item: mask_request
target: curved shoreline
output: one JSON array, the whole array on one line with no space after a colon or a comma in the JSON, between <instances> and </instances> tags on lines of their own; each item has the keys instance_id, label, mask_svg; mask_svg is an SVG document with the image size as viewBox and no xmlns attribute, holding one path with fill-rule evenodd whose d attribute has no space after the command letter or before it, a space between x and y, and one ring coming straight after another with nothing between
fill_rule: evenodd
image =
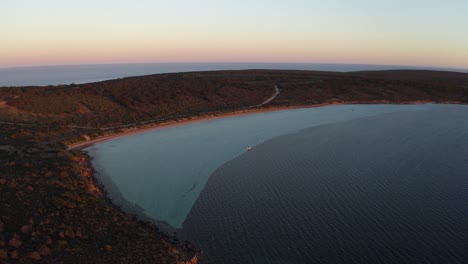
<instances>
[{"instance_id":1,"label":"curved shoreline","mask_svg":"<svg viewBox=\"0 0 468 264\"><path fill-rule=\"evenodd\" d=\"M175 119L159 123L154 123L145 125L139 128L135 127L123 128L122 132L110 133L101 137L86 141L81 141L74 143L66 144L68 150L82 150L90 147L96 144L105 142L116 139L161 129L169 128L178 126L225 118L253 114L289 110L305 108L309 108L322 107L336 105L367 104L393 104L397 105L422 104L429 104L433 103L442 104L464 104L460 102L445 102L423 101L396 102L380 101L371 101L369 102L336 102L306 105L279 106L275 106L260 108L256 108L228 111L220 113L213 112L212 114L196 115L179 119Z\"/></svg>"},{"instance_id":2,"label":"curved shoreline","mask_svg":"<svg viewBox=\"0 0 468 264\"><path fill-rule=\"evenodd\" d=\"M139 128L135 127L124 128L122 133L113 133L87 141L81 141L67 145L67 150L81 150L92 146L95 144L104 142L115 139L151 131L179 126L224 118L239 116L258 113L279 111L293 109L315 107L325 106L333 104L324 104L322 105L304 106L282 107L256 108L245 110L230 111L221 113L215 113L203 115L195 115L179 119L173 119L168 121L157 123L149 124Z\"/></svg>"},{"instance_id":3,"label":"curved shoreline","mask_svg":"<svg viewBox=\"0 0 468 264\"><path fill-rule=\"evenodd\" d=\"M437 103L428 101L412 101L403 103L375 102L343 102L329 103L310 105L301 105L278 107L271 107L250 109L246 110L225 112L220 114L215 114L195 116L177 120L174 120L162 123L147 125L149 127L129 129L125 132L109 135L92 140L78 143L68 149L81 151L96 144L112 140L155 130L174 127L189 124L224 118L260 113L299 109L338 105L365 104L392 104L396 105L425 104ZM144 214L140 208L130 203L120 195L121 203L117 205L113 199L116 193L112 194L105 187L102 181L103 179L96 174L96 169L92 163L88 164L93 170L93 178L103 191L108 202L116 207L122 212L135 215L137 220L150 223L158 228L162 233L167 235L167 239L173 238L185 240L186 238L176 229L164 222L158 221ZM190 258L197 260L203 256L202 250L198 249L188 252L182 251ZM437 104L463 104L459 102L440 102ZM82 154L88 155L86 152Z\"/></svg>"},{"instance_id":4,"label":"curved shoreline","mask_svg":"<svg viewBox=\"0 0 468 264\"><path fill-rule=\"evenodd\" d=\"M202 250L195 248L162 229L165 224L146 220L127 213L110 198L108 188L102 184L97 166L93 166L93 145L120 138L111 144L120 145L125 143L123 137L134 135L130 140L165 133L172 136L172 130L162 130L166 128L180 131L190 137L190 130L203 128L208 139L216 130L210 127L218 125L230 133L233 129L220 123L248 120L258 121L250 123L249 129L260 129L271 120L283 127L288 127L289 119L274 120L274 115L287 116L309 111L326 112L330 110L339 117L345 113L342 108L348 109L351 115L359 114L358 107L363 104L376 109L408 104L461 104L465 109L468 102L468 74L417 70L367 71L343 73L316 71L270 70L256 69L240 71L216 71L158 74L110 80L104 82L75 85L4 87L0 92L1 127L2 133L0 154L1 158L0 193L7 210L0 220L0 231L6 246L0 246L0 256L7 250L7 257L14 256L21 262L31 261L27 254L42 247L47 237L53 240L47 246L52 253L41 257L43 262L65 262L88 263L94 261L105 263L129 262L194 263L202 256ZM19 237L23 244L18 250L8 245L9 240ZM160 149L173 143L164 138L154 145ZM305 117L330 122L327 116L311 114ZM134 163L126 174L141 174L135 170L142 165ZM281 94L275 98L274 89L275 84L281 87ZM239 152L258 141L244 143ZM187 191L195 185L187 184L180 190ZM248 136L253 135L248 129L241 129ZM307 118L298 120L308 126ZM217 152L206 150L207 156ZM163 163L166 156L156 158ZM183 143L181 149L185 149L189 146ZM17 109L22 113L7 111ZM132 148L137 143L128 142ZM149 143L143 138L142 145ZM427 106L413 106L419 109Z\"/></svg>"}]
</instances>

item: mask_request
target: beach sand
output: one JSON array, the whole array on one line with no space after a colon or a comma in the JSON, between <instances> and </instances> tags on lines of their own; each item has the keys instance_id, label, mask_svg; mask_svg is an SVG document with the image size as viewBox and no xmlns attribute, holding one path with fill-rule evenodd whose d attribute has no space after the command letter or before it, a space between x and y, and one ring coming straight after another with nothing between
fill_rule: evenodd
<instances>
[{"instance_id":1,"label":"beach sand","mask_svg":"<svg viewBox=\"0 0 468 264\"><path fill-rule=\"evenodd\" d=\"M96 144L124 137L143 133L155 130L168 128L178 126L218 119L259 113L270 112L303 108L309 108L329 106L333 105L356 104L392 104L391 102L383 101L357 102L336 102L307 105L281 106L276 106L260 108L256 108L237 110L221 113L217 113L202 115L195 115L191 117L176 119L169 121L144 125L143 127L120 128L123 132L110 133L107 135L87 141L82 141L66 145L69 150L82 150L90 147ZM409 102L398 103L400 104L421 104L436 103L429 101L413 101ZM451 104L457 104L457 102L444 102Z\"/></svg>"}]
</instances>

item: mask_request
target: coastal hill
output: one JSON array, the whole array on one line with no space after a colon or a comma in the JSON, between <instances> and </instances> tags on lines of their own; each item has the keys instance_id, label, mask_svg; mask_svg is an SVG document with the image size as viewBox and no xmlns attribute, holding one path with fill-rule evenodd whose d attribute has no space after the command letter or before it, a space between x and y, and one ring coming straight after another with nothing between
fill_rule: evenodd
<instances>
[{"instance_id":1,"label":"coastal hill","mask_svg":"<svg viewBox=\"0 0 468 264\"><path fill-rule=\"evenodd\" d=\"M275 85L281 90L281 94L265 107L278 106L307 105L337 103L408 103L417 101L422 102L463 102L467 100L468 74L464 73L425 71L386 71L345 73L297 71L247 70L238 71L200 72L165 74L119 79L87 84L38 87L17 87L0 89L0 102L3 102L0 118L5 121L31 123L40 122L58 126L109 127L158 119L176 118L182 116L223 111L230 111L258 104L273 94Z\"/></svg>"},{"instance_id":2,"label":"coastal hill","mask_svg":"<svg viewBox=\"0 0 468 264\"><path fill-rule=\"evenodd\" d=\"M29 117L34 116L33 120L40 119L47 122L52 122L56 121L68 124L98 126L107 126L145 120L159 117L179 115L185 113L195 114L201 111L240 107L246 105L254 104L270 94L273 88L265 84L254 83L246 81L241 77L230 78L226 73L198 73L196 74L167 74L120 79L88 84L45 87L27 87L8 89L3 88L1 92L5 94L11 91L10 99L7 104L23 114L23 120L27 121Z\"/></svg>"},{"instance_id":3,"label":"coastal hill","mask_svg":"<svg viewBox=\"0 0 468 264\"><path fill-rule=\"evenodd\" d=\"M355 72L349 73L271 70L247 70L243 71L222 71L163 74L119 79L87 84L75 84L40 87L0 87L0 262L41 263L197 263L200 253L189 244L162 233L153 223L139 221L136 217L124 213L107 199L104 190L94 179L88 156L84 152L68 149L70 145L141 128L202 117L210 117L235 112L239 113L263 110L351 103L468 103L468 74L463 73L407 70L401 71Z\"/></svg>"}]
</instances>

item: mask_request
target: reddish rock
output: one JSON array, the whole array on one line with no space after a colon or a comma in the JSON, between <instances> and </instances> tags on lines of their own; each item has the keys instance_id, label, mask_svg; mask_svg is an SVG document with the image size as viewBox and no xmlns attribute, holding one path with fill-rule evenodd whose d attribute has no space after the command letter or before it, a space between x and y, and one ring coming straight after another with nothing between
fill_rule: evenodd
<instances>
[{"instance_id":1,"label":"reddish rock","mask_svg":"<svg viewBox=\"0 0 468 264\"><path fill-rule=\"evenodd\" d=\"M51 237L47 237L45 242L47 246L48 245L52 245L53 241L52 241Z\"/></svg>"},{"instance_id":2,"label":"reddish rock","mask_svg":"<svg viewBox=\"0 0 468 264\"><path fill-rule=\"evenodd\" d=\"M92 171L90 170L86 170L82 172L81 175L83 177L91 177L92 175Z\"/></svg>"},{"instance_id":3,"label":"reddish rock","mask_svg":"<svg viewBox=\"0 0 468 264\"><path fill-rule=\"evenodd\" d=\"M21 227L20 231L24 234L30 233L32 229L32 226L30 225L25 225Z\"/></svg>"},{"instance_id":4,"label":"reddish rock","mask_svg":"<svg viewBox=\"0 0 468 264\"><path fill-rule=\"evenodd\" d=\"M199 258L196 254L193 258L188 261L185 262L185 264L197 264L199 262Z\"/></svg>"},{"instance_id":5,"label":"reddish rock","mask_svg":"<svg viewBox=\"0 0 468 264\"><path fill-rule=\"evenodd\" d=\"M63 171L60 173L60 177L65 177L63 178L68 177L69 177L69 173L67 171Z\"/></svg>"},{"instance_id":6,"label":"reddish rock","mask_svg":"<svg viewBox=\"0 0 468 264\"><path fill-rule=\"evenodd\" d=\"M75 233L75 237L79 239L83 238L83 236L81 230L77 230Z\"/></svg>"},{"instance_id":7,"label":"reddish rock","mask_svg":"<svg viewBox=\"0 0 468 264\"><path fill-rule=\"evenodd\" d=\"M13 179L13 181L12 179L9 185L10 188L16 188L17 185L16 180Z\"/></svg>"},{"instance_id":8,"label":"reddish rock","mask_svg":"<svg viewBox=\"0 0 468 264\"><path fill-rule=\"evenodd\" d=\"M35 260L40 260L41 258L41 254L40 256L39 252L35 251L28 254L28 256L29 258Z\"/></svg>"},{"instance_id":9,"label":"reddish rock","mask_svg":"<svg viewBox=\"0 0 468 264\"><path fill-rule=\"evenodd\" d=\"M17 250L13 250L15 251L10 252L10 258L13 259L18 259L19 257L18 251Z\"/></svg>"},{"instance_id":10,"label":"reddish rock","mask_svg":"<svg viewBox=\"0 0 468 264\"><path fill-rule=\"evenodd\" d=\"M64 238L65 236L63 231L61 231L60 233L59 231L59 236L60 238Z\"/></svg>"},{"instance_id":11,"label":"reddish rock","mask_svg":"<svg viewBox=\"0 0 468 264\"><path fill-rule=\"evenodd\" d=\"M0 260L7 260L8 258L8 253L6 249L0 249Z\"/></svg>"},{"instance_id":12,"label":"reddish rock","mask_svg":"<svg viewBox=\"0 0 468 264\"><path fill-rule=\"evenodd\" d=\"M78 195L74 193L68 192L67 192L63 194L63 196L71 200L76 201L81 201L81 197Z\"/></svg>"},{"instance_id":13,"label":"reddish rock","mask_svg":"<svg viewBox=\"0 0 468 264\"><path fill-rule=\"evenodd\" d=\"M6 184L7 180L6 182L6 179L0 179L0 185L2 185Z\"/></svg>"},{"instance_id":14,"label":"reddish rock","mask_svg":"<svg viewBox=\"0 0 468 264\"><path fill-rule=\"evenodd\" d=\"M74 234L73 230L66 230L65 232L65 236L69 238L75 238L75 232Z\"/></svg>"},{"instance_id":15,"label":"reddish rock","mask_svg":"<svg viewBox=\"0 0 468 264\"><path fill-rule=\"evenodd\" d=\"M20 240L18 235L15 234L13 238L10 240L8 244L13 247L18 248L22 245L22 241Z\"/></svg>"},{"instance_id":16,"label":"reddish rock","mask_svg":"<svg viewBox=\"0 0 468 264\"><path fill-rule=\"evenodd\" d=\"M51 252L50 248L45 245L41 245L38 249L39 250L37 250L40 255L43 256L47 256L51 254Z\"/></svg>"},{"instance_id":17,"label":"reddish rock","mask_svg":"<svg viewBox=\"0 0 468 264\"><path fill-rule=\"evenodd\" d=\"M53 172L52 171L48 171L43 175L46 177L52 177L53 176Z\"/></svg>"},{"instance_id":18,"label":"reddish rock","mask_svg":"<svg viewBox=\"0 0 468 264\"><path fill-rule=\"evenodd\" d=\"M31 186L28 186L27 189L28 191L32 191L35 189Z\"/></svg>"},{"instance_id":19,"label":"reddish rock","mask_svg":"<svg viewBox=\"0 0 468 264\"><path fill-rule=\"evenodd\" d=\"M69 199L74 200L75 199L74 195L70 192L66 192L62 195L65 197Z\"/></svg>"}]
</instances>

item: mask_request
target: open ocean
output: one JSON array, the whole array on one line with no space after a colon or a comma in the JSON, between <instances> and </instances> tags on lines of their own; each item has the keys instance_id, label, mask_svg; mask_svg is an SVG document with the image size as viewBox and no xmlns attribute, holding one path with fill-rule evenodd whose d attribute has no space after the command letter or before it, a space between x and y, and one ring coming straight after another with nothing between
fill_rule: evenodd
<instances>
[{"instance_id":1,"label":"open ocean","mask_svg":"<svg viewBox=\"0 0 468 264\"><path fill-rule=\"evenodd\" d=\"M338 64L287 63L150 63L146 64L120 64L98 65L79 65L57 66L31 67L0 68L0 86L18 86L37 85L42 86L63 84L96 82L106 80L126 77L165 73L196 71L227 70L260 69L308 70L345 72L350 71L373 70L404 69L417 69L446 70L468 72L468 70L421 67L370 65Z\"/></svg>"}]
</instances>

